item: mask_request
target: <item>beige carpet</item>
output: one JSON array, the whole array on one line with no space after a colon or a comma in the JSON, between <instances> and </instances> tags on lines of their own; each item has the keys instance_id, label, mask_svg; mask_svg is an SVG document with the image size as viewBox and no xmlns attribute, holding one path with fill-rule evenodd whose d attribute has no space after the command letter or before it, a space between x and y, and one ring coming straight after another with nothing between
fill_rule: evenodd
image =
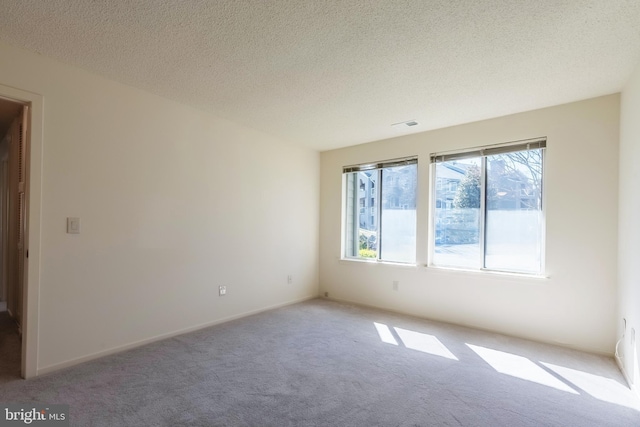
<instances>
[{"instance_id":1,"label":"beige carpet","mask_svg":"<svg viewBox=\"0 0 640 427\"><path fill-rule=\"evenodd\" d=\"M30 381L14 380L0 384L0 401L70 404L72 425L89 426L486 426L640 426L638 403L610 358L400 315L317 299L205 329L88 363Z\"/></svg>"}]
</instances>

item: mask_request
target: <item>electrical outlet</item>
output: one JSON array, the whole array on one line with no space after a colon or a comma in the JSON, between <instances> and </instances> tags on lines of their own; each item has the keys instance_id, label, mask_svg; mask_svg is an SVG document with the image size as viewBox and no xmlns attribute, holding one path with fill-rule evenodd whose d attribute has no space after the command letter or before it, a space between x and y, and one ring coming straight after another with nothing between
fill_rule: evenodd
<instances>
[{"instance_id":1,"label":"electrical outlet","mask_svg":"<svg viewBox=\"0 0 640 427\"><path fill-rule=\"evenodd\" d=\"M293 275L288 275L287 278L287 282L288 284L292 284L293 281L292 276Z\"/></svg>"},{"instance_id":2,"label":"electrical outlet","mask_svg":"<svg viewBox=\"0 0 640 427\"><path fill-rule=\"evenodd\" d=\"M226 286L219 286L219 296L225 296L226 294Z\"/></svg>"},{"instance_id":3,"label":"electrical outlet","mask_svg":"<svg viewBox=\"0 0 640 427\"><path fill-rule=\"evenodd\" d=\"M392 282L392 286L394 291L398 291L399 289L399 281L396 280Z\"/></svg>"},{"instance_id":4,"label":"electrical outlet","mask_svg":"<svg viewBox=\"0 0 640 427\"><path fill-rule=\"evenodd\" d=\"M67 233L70 234L80 234L80 218L76 217L67 217Z\"/></svg>"}]
</instances>

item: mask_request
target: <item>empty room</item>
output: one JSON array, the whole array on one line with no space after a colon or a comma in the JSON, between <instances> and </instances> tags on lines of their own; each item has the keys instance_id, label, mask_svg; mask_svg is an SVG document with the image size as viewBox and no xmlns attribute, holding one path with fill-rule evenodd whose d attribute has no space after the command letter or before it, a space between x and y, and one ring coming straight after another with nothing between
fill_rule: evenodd
<instances>
[{"instance_id":1,"label":"empty room","mask_svg":"<svg viewBox=\"0 0 640 427\"><path fill-rule=\"evenodd\" d=\"M86 0L0 0L0 425L145 426L640 426L640 221L640 2L633 0L454 1L436 0L137 0L97 2Z\"/></svg>"}]
</instances>

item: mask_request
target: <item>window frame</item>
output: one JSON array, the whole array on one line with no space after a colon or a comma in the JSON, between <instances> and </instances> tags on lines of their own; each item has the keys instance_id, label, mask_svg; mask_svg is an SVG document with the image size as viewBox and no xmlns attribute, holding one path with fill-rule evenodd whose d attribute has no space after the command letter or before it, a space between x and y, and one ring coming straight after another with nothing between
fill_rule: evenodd
<instances>
[{"instance_id":1,"label":"window frame","mask_svg":"<svg viewBox=\"0 0 640 427\"><path fill-rule=\"evenodd\" d=\"M516 275L531 277L546 277L546 192L546 159L547 137L541 137L532 139L516 141L506 143L445 152L431 153L429 166L430 192L428 214L428 246L426 267L431 268L475 272L483 272ZM541 149L542 172L540 176L541 188L540 210L541 215L540 252L540 270L536 272L525 272L514 270L489 268L485 267L486 263L486 189L487 183L486 158L496 154L502 154L536 149ZM434 258L436 242L435 230L437 195L436 163L469 158L481 158L480 183L480 219L479 244L481 251L481 265L479 269L464 267L451 266L434 264Z\"/></svg>"},{"instance_id":2,"label":"window frame","mask_svg":"<svg viewBox=\"0 0 640 427\"><path fill-rule=\"evenodd\" d=\"M342 181L342 189L343 193L342 202L343 207L341 220L342 226L342 231L341 260L364 262L376 262L397 264L404 265L417 265L417 255L418 223L419 219L417 213L419 193L419 173L418 156L412 156L371 163L347 166L343 166ZM416 207L415 231L416 233L416 245L414 248L414 261L410 262L387 260L381 258L382 252L382 223L381 219L383 202L382 197L382 190L384 185L383 178L383 169L415 165L416 181L415 193ZM364 172L367 171L375 171L377 175L376 183L371 189L373 193L374 189L376 202L374 206L369 207L375 211L375 222L377 226L377 233L376 231L377 243L376 258L371 258L348 255L348 239L355 237L348 234L347 215L354 215L348 211L349 204L347 186L348 175L352 173ZM372 196L365 191L364 197L368 198ZM355 223L355 217L352 222Z\"/></svg>"}]
</instances>

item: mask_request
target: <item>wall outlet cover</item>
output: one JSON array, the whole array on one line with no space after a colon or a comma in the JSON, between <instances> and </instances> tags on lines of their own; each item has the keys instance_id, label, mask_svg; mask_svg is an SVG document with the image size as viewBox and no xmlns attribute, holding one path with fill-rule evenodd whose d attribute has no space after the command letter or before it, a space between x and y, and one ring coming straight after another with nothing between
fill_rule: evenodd
<instances>
[{"instance_id":1,"label":"wall outlet cover","mask_svg":"<svg viewBox=\"0 0 640 427\"><path fill-rule=\"evenodd\" d=\"M76 217L67 217L67 233L70 234L80 234L80 218Z\"/></svg>"}]
</instances>

